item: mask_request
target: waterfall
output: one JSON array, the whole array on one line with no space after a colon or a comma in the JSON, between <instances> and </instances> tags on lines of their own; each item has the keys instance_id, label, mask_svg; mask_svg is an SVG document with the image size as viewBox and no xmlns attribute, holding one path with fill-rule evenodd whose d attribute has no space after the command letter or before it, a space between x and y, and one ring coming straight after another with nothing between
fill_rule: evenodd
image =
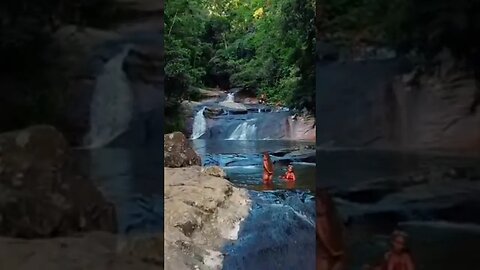
<instances>
[{"instance_id":1,"label":"waterfall","mask_svg":"<svg viewBox=\"0 0 480 270\"><path fill-rule=\"evenodd\" d=\"M192 134L191 138L193 139L197 139L201 137L206 131L207 127L206 119L204 115L204 112L206 108L207 107L203 107L200 111L197 112L194 118L193 126L192 130Z\"/></svg>"},{"instance_id":2,"label":"waterfall","mask_svg":"<svg viewBox=\"0 0 480 270\"><path fill-rule=\"evenodd\" d=\"M234 102L234 93L229 93L228 92L227 97L224 102Z\"/></svg>"},{"instance_id":3,"label":"waterfall","mask_svg":"<svg viewBox=\"0 0 480 270\"><path fill-rule=\"evenodd\" d=\"M245 121L236 127L235 129L227 139L228 140L256 140L257 127L255 123L249 123L249 121Z\"/></svg>"},{"instance_id":4,"label":"waterfall","mask_svg":"<svg viewBox=\"0 0 480 270\"><path fill-rule=\"evenodd\" d=\"M133 109L133 95L127 77L123 70L123 63L130 49L127 45L122 52L112 58L104 65L102 73L97 77L93 94L90 113L90 129L89 133L85 139L85 144L91 148L102 147L109 143L128 129L132 117Z\"/></svg>"}]
</instances>

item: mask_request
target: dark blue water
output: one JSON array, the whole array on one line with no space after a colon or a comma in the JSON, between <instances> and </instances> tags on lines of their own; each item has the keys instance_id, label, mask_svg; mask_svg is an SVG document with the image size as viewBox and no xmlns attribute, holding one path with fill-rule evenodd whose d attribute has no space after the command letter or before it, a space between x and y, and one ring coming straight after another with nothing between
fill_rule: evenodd
<instances>
[{"instance_id":1,"label":"dark blue water","mask_svg":"<svg viewBox=\"0 0 480 270\"><path fill-rule=\"evenodd\" d=\"M391 197L390 199L372 198L376 193L362 196L360 201L350 201L358 197L342 197L342 193L362 183L434 170L441 168L454 168L458 167L479 168L480 159L440 155L432 153L403 153L387 151L363 151L351 149L326 149L317 151L317 163L318 167L316 185L329 188L336 198L337 208L346 222L349 260L349 269L360 270L364 265L379 262L389 248L389 234L396 229L402 229L409 234L408 242L418 269L424 270L471 269L479 269L477 249L480 242L480 220L476 218L480 213L479 206L480 190L474 179L461 182L442 182L439 175L431 179L435 180L426 187L425 196L437 194L426 199L397 200Z\"/></svg>"},{"instance_id":2,"label":"dark blue water","mask_svg":"<svg viewBox=\"0 0 480 270\"><path fill-rule=\"evenodd\" d=\"M282 191L260 192L251 190L250 194L253 202L252 211L241 227L238 240L230 245L224 246L224 251L227 255L224 261L224 269L263 269L267 270L288 269L315 269L315 226L314 197L308 192Z\"/></svg>"},{"instance_id":3,"label":"dark blue water","mask_svg":"<svg viewBox=\"0 0 480 270\"><path fill-rule=\"evenodd\" d=\"M164 191L163 172L163 149L145 148L128 149L122 148L104 148L86 151L79 151L76 153L79 169L82 173L90 176L103 193L108 201L114 203L117 212L118 224L118 229L120 233L130 233L163 232L163 225L164 208L163 197Z\"/></svg>"}]
</instances>

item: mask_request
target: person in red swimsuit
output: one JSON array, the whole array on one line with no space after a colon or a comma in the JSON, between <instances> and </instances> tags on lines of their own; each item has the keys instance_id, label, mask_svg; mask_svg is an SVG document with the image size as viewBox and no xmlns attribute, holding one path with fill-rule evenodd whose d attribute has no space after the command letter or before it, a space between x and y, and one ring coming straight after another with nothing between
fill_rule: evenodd
<instances>
[{"instance_id":1,"label":"person in red swimsuit","mask_svg":"<svg viewBox=\"0 0 480 270\"><path fill-rule=\"evenodd\" d=\"M287 181L296 181L296 178L293 167L292 165L288 165L287 170L287 172L282 176L280 177L283 179Z\"/></svg>"},{"instance_id":2,"label":"person in red swimsuit","mask_svg":"<svg viewBox=\"0 0 480 270\"><path fill-rule=\"evenodd\" d=\"M271 183L273 179L273 173L274 169L273 164L269 155L268 152L264 152L263 155L263 182L266 183Z\"/></svg>"},{"instance_id":3,"label":"person in red swimsuit","mask_svg":"<svg viewBox=\"0 0 480 270\"><path fill-rule=\"evenodd\" d=\"M375 270L415 270L415 266L413 260L409 251L406 245L406 241L407 235L403 232L395 231L392 236L392 246L390 250L385 254L383 263L373 268ZM363 269L372 269L367 266Z\"/></svg>"},{"instance_id":4,"label":"person in red swimsuit","mask_svg":"<svg viewBox=\"0 0 480 270\"><path fill-rule=\"evenodd\" d=\"M407 235L404 233L399 231L395 231L392 236L392 247L390 251L385 254L386 264L384 268L386 270L414 270L415 268L411 255L406 246L406 239Z\"/></svg>"}]
</instances>

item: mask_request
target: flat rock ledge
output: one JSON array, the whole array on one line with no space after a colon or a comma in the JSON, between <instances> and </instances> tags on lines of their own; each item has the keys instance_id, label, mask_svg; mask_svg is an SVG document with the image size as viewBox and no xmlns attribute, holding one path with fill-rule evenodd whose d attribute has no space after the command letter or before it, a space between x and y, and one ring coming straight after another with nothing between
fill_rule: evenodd
<instances>
[{"instance_id":1,"label":"flat rock ledge","mask_svg":"<svg viewBox=\"0 0 480 270\"><path fill-rule=\"evenodd\" d=\"M215 270L222 269L223 256L221 249L227 242L237 240L240 224L249 213L251 205L247 190L235 187L225 179L214 175L219 175L216 169L206 169L199 166L178 168L164 168L165 176L165 236L164 247L165 269L178 270L203 269Z\"/></svg>"},{"instance_id":2,"label":"flat rock ledge","mask_svg":"<svg viewBox=\"0 0 480 270\"><path fill-rule=\"evenodd\" d=\"M90 232L72 237L63 237L39 239L25 239L4 237L0 237L0 269L31 270L43 269L54 270L64 270L68 269L83 270L105 270L109 269L122 270L140 269L143 270L154 270L163 269L163 236L159 235L141 236L130 237L117 235L107 232Z\"/></svg>"}]
</instances>

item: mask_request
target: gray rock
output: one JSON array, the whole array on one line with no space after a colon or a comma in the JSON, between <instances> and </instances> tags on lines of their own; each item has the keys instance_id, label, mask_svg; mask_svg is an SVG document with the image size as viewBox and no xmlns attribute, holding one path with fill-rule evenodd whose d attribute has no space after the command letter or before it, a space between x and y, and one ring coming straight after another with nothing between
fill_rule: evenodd
<instances>
[{"instance_id":1,"label":"gray rock","mask_svg":"<svg viewBox=\"0 0 480 270\"><path fill-rule=\"evenodd\" d=\"M0 173L0 189L2 194L0 201L0 235L29 238L65 235L82 231L99 230L115 232L117 228L115 210L112 204L108 203L89 179L73 174L69 169L69 160L67 143L63 136L51 126L34 126L23 130L0 134L0 167L4 169Z\"/></svg>"},{"instance_id":2,"label":"gray rock","mask_svg":"<svg viewBox=\"0 0 480 270\"><path fill-rule=\"evenodd\" d=\"M195 165L201 165L201 160L200 158L191 146L189 142L183 133L179 132L176 132L164 135L164 166L173 168L178 167L183 167Z\"/></svg>"}]
</instances>

